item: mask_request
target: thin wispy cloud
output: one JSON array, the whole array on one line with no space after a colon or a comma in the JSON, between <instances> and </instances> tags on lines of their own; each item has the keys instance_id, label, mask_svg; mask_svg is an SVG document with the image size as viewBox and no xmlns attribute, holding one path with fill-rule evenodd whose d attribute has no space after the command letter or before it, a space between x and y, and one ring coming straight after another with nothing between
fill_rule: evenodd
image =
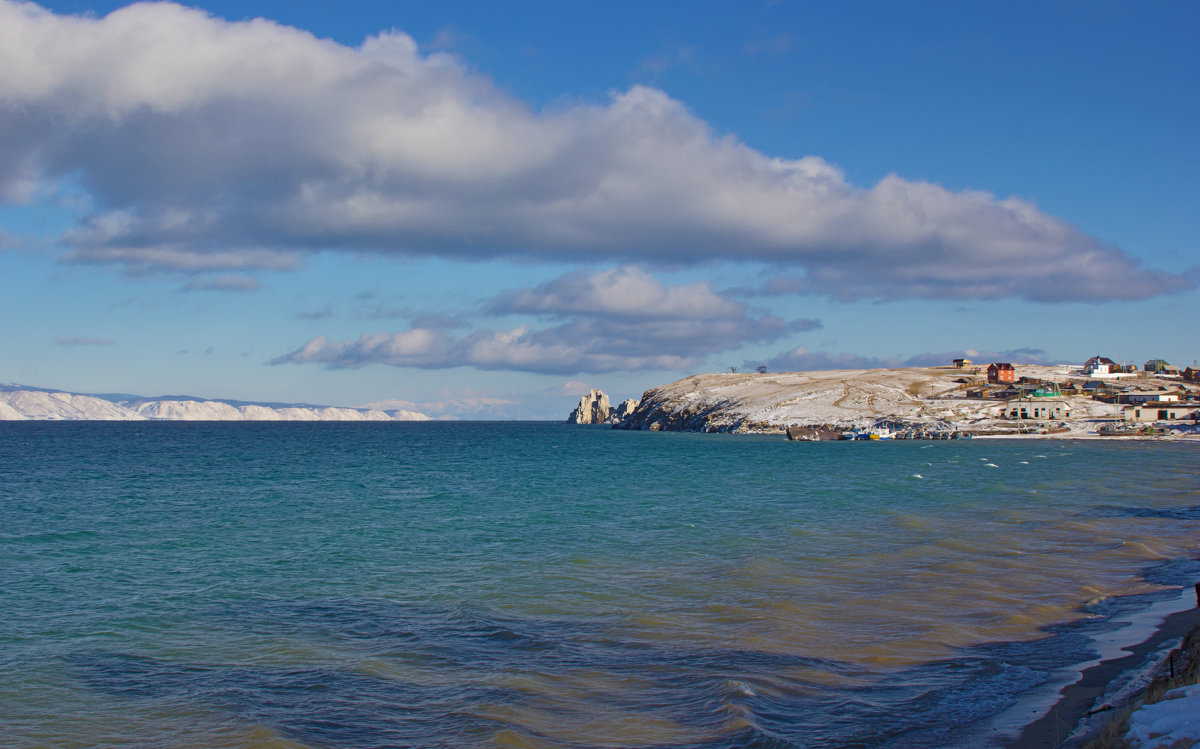
<instances>
[{"instance_id":1,"label":"thin wispy cloud","mask_svg":"<svg viewBox=\"0 0 1200 749\"><path fill-rule=\"evenodd\" d=\"M261 284L256 278L249 276L229 274L224 274L213 277L199 277L192 280L184 287L184 291L230 291L249 292L261 290Z\"/></svg>"},{"instance_id":2,"label":"thin wispy cloud","mask_svg":"<svg viewBox=\"0 0 1200 749\"><path fill-rule=\"evenodd\" d=\"M638 73L643 76L657 76L674 68L681 68L695 70L701 70L702 49L693 45L676 45L643 59L638 68Z\"/></svg>"},{"instance_id":3,"label":"thin wispy cloud","mask_svg":"<svg viewBox=\"0 0 1200 749\"><path fill-rule=\"evenodd\" d=\"M364 305L355 311L355 317L362 319L374 320L404 318L411 317L414 313L410 307L393 305L381 302L369 305Z\"/></svg>"},{"instance_id":4,"label":"thin wispy cloud","mask_svg":"<svg viewBox=\"0 0 1200 749\"><path fill-rule=\"evenodd\" d=\"M195 273L297 268L316 250L476 259L502 257L575 262L764 263L780 269L792 293L859 298L1021 298L1042 301L1140 299L1197 287L1196 275L1143 268L1137 259L1022 200L891 176L869 186L852 185L838 167L818 157L774 158L712 128L662 91L640 85L614 93L609 101L535 112L446 54L424 55L410 36L386 32L352 48L268 21L228 22L170 3L132 5L100 18L57 15L30 4L0 0L0 195L13 202L70 176L86 189L94 207L63 238L66 262L115 264L135 273Z\"/></svg>"},{"instance_id":5,"label":"thin wispy cloud","mask_svg":"<svg viewBox=\"0 0 1200 749\"><path fill-rule=\"evenodd\" d=\"M771 372L806 371L946 366L956 358L971 358L979 362L1001 361L1028 364L1048 364L1047 352L1042 349L1030 347L1000 351L960 351L926 352L904 357L879 357L848 353L835 353L809 350L803 345L768 359L764 364ZM747 363L748 368L758 362Z\"/></svg>"},{"instance_id":6,"label":"thin wispy cloud","mask_svg":"<svg viewBox=\"0 0 1200 749\"><path fill-rule=\"evenodd\" d=\"M57 345L70 347L79 346L108 346L115 345L113 341L102 337L72 336L59 336L54 339Z\"/></svg>"},{"instance_id":7,"label":"thin wispy cloud","mask_svg":"<svg viewBox=\"0 0 1200 749\"><path fill-rule=\"evenodd\" d=\"M299 312L295 315L297 319L310 320L321 320L333 318L334 313L333 305L327 304L318 309Z\"/></svg>"},{"instance_id":8,"label":"thin wispy cloud","mask_svg":"<svg viewBox=\"0 0 1200 749\"><path fill-rule=\"evenodd\" d=\"M775 34L762 34L744 45L743 50L746 54L753 56L770 55L782 55L792 50L797 45L797 39L793 34L785 33L777 33Z\"/></svg>"},{"instance_id":9,"label":"thin wispy cloud","mask_svg":"<svg viewBox=\"0 0 1200 749\"><path fill-rule=\"evenodd\" d=\"M513 407L518 405L518 401L508 398L482 394L474 392L460 392L458 393L446 393L443 399L418 402L400 399L384 399L367 403L362 407L387 411L398 410L413 411L430 415L436 418L470 418L479 419L502 418L512 418Z\"/></svg>"}]
</instances>

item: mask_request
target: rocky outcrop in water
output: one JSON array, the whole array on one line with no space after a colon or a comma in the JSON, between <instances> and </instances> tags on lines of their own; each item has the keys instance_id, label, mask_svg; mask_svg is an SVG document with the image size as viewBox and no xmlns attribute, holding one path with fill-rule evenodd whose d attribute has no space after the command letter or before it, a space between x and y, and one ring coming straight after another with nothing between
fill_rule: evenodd
<instances>
[{"instance_id":1,"label":"rocky outcrop in water","mask_svg":"<svg viewBox=\"0 0 1200 749\"><path fill-rule=\"evenodd\" d=\"M597 389L593 389L581 397L579 404L568 417L567 422L573 424L601 424L608 421L612 411L609 397L603 392Z\"/></svg>"},{"instance_id":2,"label":"rocky outcrop in water","mask_svg":"<svg viewBox=\"0 0 1200 749\"><path fill-rule=\"evenodd\" d=\"M639 404L639 399L627 399L612 410L610 414L609 422L616 424L621 422L628 418L635 411Z\"/></svg>"},{"instance_id":3,"label":"rocky outcrop in water","mask_svg":"<svg viewBox=\"0 0 1200 749\"><path fill-rule=\"evenodd\" d=\"M635 411L639 404L638 399L628 399L612 408L608 395L597 389L593 389L582 397L579 404L571 413L566 422L573 424L609 424L615 426L623 422Z\"/></svg>"}]
</instances>

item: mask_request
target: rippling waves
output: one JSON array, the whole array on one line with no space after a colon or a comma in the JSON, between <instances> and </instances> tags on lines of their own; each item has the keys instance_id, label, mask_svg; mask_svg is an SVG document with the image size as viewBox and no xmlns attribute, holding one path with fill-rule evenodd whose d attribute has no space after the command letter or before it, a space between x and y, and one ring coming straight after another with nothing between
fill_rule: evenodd
<instances>
[{"instance_id":1,"label":"rippling waves","mask_svg":"<svg viewBox=\"0 0 1200 749\"><path fill-rule=\"evenodd\" d=\"M778 438L632 433L549 424L135 424L19 423L0 425L0 571L6 614L0 621L0 733L16 746L333 747L724 747L979 745L980 725L1060 668L1088 660L1112 613L1164 597L1199 575L1200 466L1194 445L1047 442L789 443Z\"/></svg>"}]
</instances>

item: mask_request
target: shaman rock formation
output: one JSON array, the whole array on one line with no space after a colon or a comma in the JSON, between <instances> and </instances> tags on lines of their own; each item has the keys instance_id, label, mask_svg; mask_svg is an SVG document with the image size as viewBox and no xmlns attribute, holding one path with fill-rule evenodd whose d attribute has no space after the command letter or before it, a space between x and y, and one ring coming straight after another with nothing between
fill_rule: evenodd
<instances>
[{"instance_id":1,"label":"shaman rock formation","mask_svg":"<svg viewBox=\"0 0 1200 749\"><path fill-rule=\"evenodd\" d=\"M591 389L588 393L581 397L579 404L568 417L567 422L573 424L601 424L608 421L612 411L609 397L603 392L597 389Z\"/></svg>"},{"instance_id":2,"label":"shaman rock formation","mask_svg":"<svg viewBox=\"0 0 1200 749\"><path fill-rule=\"evenodd\" d=\"M615 425L624 421L636 410L639 404L639 399L627 399L616 406L612 407L609 396L599 389L592 389L586 395L582 396L578 406L571 413L567 419L567 423L574 424L608 424Z\"/></svg>"}]
</instances>

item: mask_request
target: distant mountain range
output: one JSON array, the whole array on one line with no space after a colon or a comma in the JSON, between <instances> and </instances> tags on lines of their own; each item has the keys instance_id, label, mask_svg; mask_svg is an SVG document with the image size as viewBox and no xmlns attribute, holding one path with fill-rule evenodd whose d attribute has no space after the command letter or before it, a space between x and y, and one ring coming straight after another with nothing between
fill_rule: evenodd
<instances>
[{"instance_id":1,"label":"distant mountain range","mask_svg":"<svg viewBox=\"0 0 1200 749\"><path fill-rule=\"evenodd\" d=\"M205 399L188 396L170 396L148 397L124 394L80 394L8 383L0 385L0 420L72 420L113 421L164 420L208 421L424 421L430 418L425 414L401 409L387 410L319 406L306 404L262 403L220 399Z\"/></svg>"}]
</instances>

